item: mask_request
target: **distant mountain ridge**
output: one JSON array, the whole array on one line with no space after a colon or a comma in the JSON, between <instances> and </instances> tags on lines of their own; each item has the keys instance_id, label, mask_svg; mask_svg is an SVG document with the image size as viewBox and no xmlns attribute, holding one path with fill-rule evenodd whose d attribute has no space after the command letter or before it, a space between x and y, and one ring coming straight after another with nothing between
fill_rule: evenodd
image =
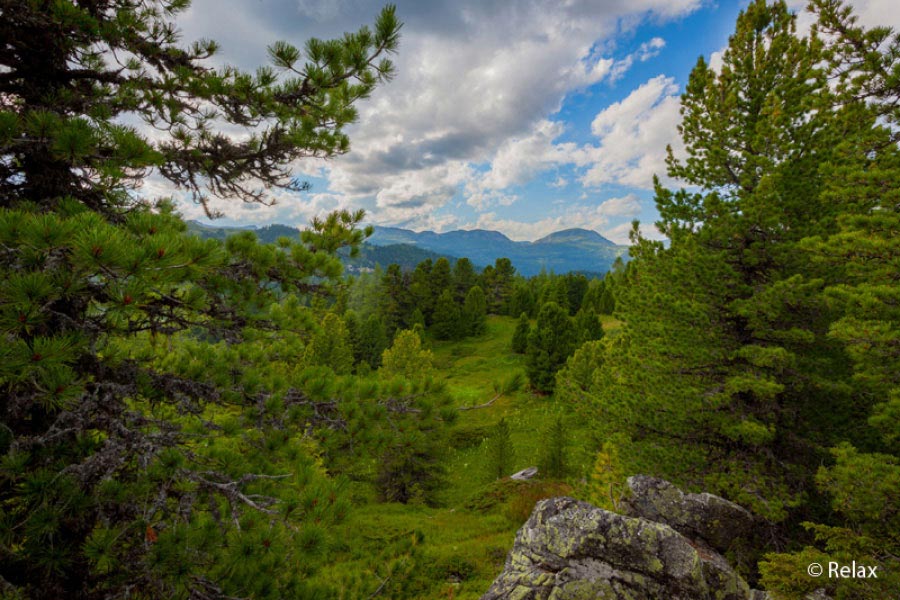
<instances>
[{"instance_id":1,"label":"distant mountain ridge","mask_svg":"<svg viewBox=\"0 0 900 600\"><path fill-rule=\"evenodd\" d=\"M393 244L381 246L365 243L360 248L359 256L351 259L346 253L342 254L342 259L349 273L356 273L369 269L373 269L378 265L384 267L396 263L404 270L412 270L421 262L428 259L434 261L442 257L448 258L451 262L455 262L456 257L441 254L410 244ZM188 230L193 233L202 237L224 240L231 235L248 231L254 233L262 243L275 243L279 237L298 238L300 229L296 227L276 224L259 227L250 226L240 227L218 227L188 220Z\"/></svg>"},{"instance_id":2,"label":"distant mountain ridge","mask_svg":"<svg viewBox=\"0 0 900 600\"><path fill-rule=\"evenodd\" d=\"M373 235L366 241L371 245L409 244L441 254L458 257L468 257L477 266L487 266L500 257L508 257L520 273L526 276L536 275L543 270L564 273L572 271L602 273L607 272L617 257L627 258L627 246L617 245L595 231L583 229L569 229L555 232L533 242L515 242L498 231L480 230L457 230L444 233L436 233L431 231L417 232L399 228L375 226Z\"/></svg>"},{"instance_id":3,"label":"distant mountain ridge","mask_svg":"<svg viewBox=\"0 0 900 600\"><path fill-rule=\"evenodd\" d=\"M458 230L442 233L428 231L416 232L402 228L375 226L374 231L363 246L360 258L347 262L352 267L374 267L376 263L384 267L391 262L397 262L405 269L413 268L417 263L428 258L435 259L443 256L453 259L467 256L478 268L493 264L497 258L508 257L519 273L525 276L535 275L544 270L557 273L578 272L602 274L609 270L617 257L621 256L627 260L627 246L617 245L595 231L575 228L555 232L533 242L511 240L500 232L488 230ZM258 228L238 227L217 227L190 220L188 229L205 237L224 239L229 235L243 231L253 231L262 242L270 243L282 236L298 236L299 228L276 224Z\"/></svg>"}]
</instances>

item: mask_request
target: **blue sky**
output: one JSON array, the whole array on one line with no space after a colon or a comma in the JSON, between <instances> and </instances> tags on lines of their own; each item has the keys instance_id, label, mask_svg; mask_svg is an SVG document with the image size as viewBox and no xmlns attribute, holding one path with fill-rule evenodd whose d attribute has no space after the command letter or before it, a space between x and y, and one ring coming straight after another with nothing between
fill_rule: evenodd
<instances>
[{"instance_id":1,"label":"blue sky","mask_svg":"<svg viewBox=\"0 0 900 600\"><path fill-rule=\"evenodd\" d=\"M313 185L308 193L275 192L275 207L247 205L232 199L216 199L213 206L225 214L222 225L306 224L312 217L337 208L366 208L369 222L419 230L494 229L516 240L533 240L560 229L579 227L595 230L617 242L625 243L632 218L641 220L645 234L653 237L655 214L650 187L654 174L665 176L665 146L671 143L678 153L679 96L699 55L715 61L727 42L743 0L415 0L397 2L399 18L404 22L400 49L395 59L398 75L360 105L360 120L349 129L351 153L328 161L304 161L294 166L298 174ZM206 36L221 42L219 61L250 68L265 62L267 44L283 38L300 46L310 36L327 38L372 22L383 3L371 0L197 0L179 20L186 41ZM890 0L859 0L853 3L865 24L899 20ZM202 218L200 207L185 202L181 208L187 218ZM793 1L803 24L809 22L801 0ZM148 183L150 193L166 191L159 181Z\"/></svg>"}]
</instances>

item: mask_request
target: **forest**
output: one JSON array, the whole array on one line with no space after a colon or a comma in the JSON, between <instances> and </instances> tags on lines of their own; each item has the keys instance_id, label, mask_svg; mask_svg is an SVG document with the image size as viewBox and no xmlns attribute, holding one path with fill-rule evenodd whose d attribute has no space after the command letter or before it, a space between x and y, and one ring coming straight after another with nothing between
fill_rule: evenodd
<instances>
[{"instance_id":1,"label":"forest","mask_svg":"<svg viewBox=\"0 0 900 600\"><path fill-rule=\"evenodd\" d=\"M219 50L216 41L182 42L176 21L190 0L0 0L0 599L479 599L501 571L517 531L540 499L567 495L616 512L633 474L660 476L687 490L717 494L747 508L759 524L751 536L735 538L726 556L746 580L775 599L800 599L820 588L835 599L887 599L900 593L900 39L889 27L863 28L843 0L811 0L812 29L798 34L797 18L784 1L753 0L741 12L719 66L699 58L681 98L683 157L668 148L667 176L681 185L671 189L657 178L654 195L665 243L632 227L630 256L602 277L548 272L524 278L505 257L482 269L465 258L439 257L347 273L340 257L357 255L370 230L363 210L336 210L313 220L302 233L267 242L246 230L216 240L192 232L173 198L147 197L141 183L153 173L213 214L211 197L266 204L272 189L304 191L291 169L293 161L352 153L346 128L358 118L358 105L395 76L391 56L401 49L401 13L387 5L372 25L335 39L270 45L270 64L251 72L207 62ZM811 578L806 565L833 561L877 566L878 578ZM508 477L534 465L534 479Z\"/></svg>"}]
</instances>

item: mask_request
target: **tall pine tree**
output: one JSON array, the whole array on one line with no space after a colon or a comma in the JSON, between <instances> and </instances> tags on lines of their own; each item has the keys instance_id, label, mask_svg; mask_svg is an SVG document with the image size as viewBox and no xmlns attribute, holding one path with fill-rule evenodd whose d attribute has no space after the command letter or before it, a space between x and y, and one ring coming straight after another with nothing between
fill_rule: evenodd
<instances>
[{"instance_id":1,"label":"tall pine tree","mask_svg":"<svg viewBox=\"0 0 900 600\"><path fill-rule=\"evenodd\" d=\"M824 196L822 164L837 161L836 147L846 132L823 66L823 43L817 38L798 38L794 19L784 2L753 1L741 14L718 73L701 59L694 68L682 100L682 134L688 155L682 162L669 151L669 174L699 188L701 192L671 191L656 184L656 201L661 217L658 227L672 241L670 246L638 239L631 264L615 285L617 314L625 323L624 332L613 341L596 384L598 427L629 434L634 444L622 458L633 461L631 468L656 472L731 497L774 521L781 521L810 494L815 466L823 459L821 449L843 435L858 409L846 382L850 375L840 344L826 335L832 314L821 292L828 272L814 265L799 245L805 236L834 232L841 207Z\"/></svg>"},{"instance_id":2,"label":"tall pine tree","mask_svg":"<svg viewBox=\"0 0 900 600\"><path fill-rule=\"evenodd\" d=\"M249 73L230 66L209 66L218 44L205 40L183 47L172 19L190 6L186 0L61 0L53 2L6 2L2 4L0 72L0 326L5 342L0 353L0 419L4 436L0 472L0 580L6 593L38 598L101 598L129 596L136 590L148 597L283 597L301 585L297 575L279 574L263 560L246 561L234 569L236 547L226 542L244 507L272 514L281 490L270 485L283 465L272 458L241 462L239 439L211 462L196 443L185 449L179 427L196 423L207 401L244 401L275 409L282 399L242 375L238 360L221 372L189 359L168 369L158 344L188 330L208 346L250 338L290 317L296 327L309 328L309 317L297 317L297 296L327 291L327 283L342 271L333 251L361 243L360 214L340 213L314 222L301 241L281 240L278 248L259 246L251 236L237 236L226 245L189 236L169 204L139 198L135 189L151 170L209 209L208 195L268 203L266 188L301 189L289 167L296 158L337 156L350 148L344 127L356 119L355 105L393 72L383 55L397 48L399 27L392 7L383 11L375 25L333 41L308 40L304 52L284 41L269 47L273 65ZM273 525L275 550L292 560L292 528ZM206 357L238 354L224 347ZM138 360L137 352L149 352L154 359ZM247 528L247 541L261 533ZM126 123L156 130L149 134Z\"/></svg>"},{"instance_id":3,"label":"tall pine tree","mask_svg":"<svg viewBox=\"0 0 900 600\"><path fill-rule=\"evenodd\" d=\"M535 326L528 335L525 357L526 363L526 373L533 388L539 392L550 393L554 389L556 372L563 366L576 347L577 336L572 321L567 311L554 302L548 302L541 307Z\"/></svg>"}]
</instances>

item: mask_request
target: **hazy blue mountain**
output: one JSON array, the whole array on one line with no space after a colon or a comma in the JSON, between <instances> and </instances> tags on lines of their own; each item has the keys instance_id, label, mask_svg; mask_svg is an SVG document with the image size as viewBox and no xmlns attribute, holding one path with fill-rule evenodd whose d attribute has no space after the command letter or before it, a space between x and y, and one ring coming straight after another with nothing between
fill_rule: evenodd
<instances>
[{"instance_id":1,"label":"hazy blue mountain","mask_svg":"<svg viewBox=\"0 0 900 600\"><path fill-rule=\"evenodd\" d=\"M627 247L617 245L594 231L579 229L570 229L553 233L534 242L514 242L500 232L481 230L460 230L443 233L437 233L428 231L419 233L399 228L385 227L376 227L374 232L367 242L374 245L408 244L443 254L458 257L466 256L475 264L482 267L491 264L499 257L508 257L521 274L528 276L537 274L543 269L560 273L574 271L605 273L619 255L627 259Z\"/></svg>"},{"instance_id":2,"label":"hazy blue mountain","mask_svg":"<svg viewBox=\"0 0 900 600\"><path fill-rule=\"evenodd\" d=\"M534 242L517 242L496 231L480 230L457 230L444 233L416 232L400 228L375 226L373 234L363 246L357 259L347 261L351 271L396 263L405 269L410 269L426 258L434 260L442 256L451 258L467 257L478 267L490 266L497 258L508 257L521 275L529 276L538 274L542 269L559 273L574 271L601 274L606 272L619 255L627 260L627 247L617 245L594 231L582 229L569 229L553 233ZM259 228L216 227L191 221L188 228L201 236L222 239L234 233L249 230L257 234L261 241L270 243L282 236L292 237L298 235L298 228L275 224Z\"/></svg>"},{"instance_id":3,"label":"hazy blue mountain","mask_svg":"<svg viewBox=\"0 0 900 600\"><path fill-rule=\"evenodd\" d=\"M454 263L457 257L441 254L412 244L402 243L379 245L364 243L360 248L358 256L352 259L345 255L342 256L348 271L354 273L369 269L373 269L378 265L384 268L391 264L398 264L404 270L412 270L421 262L427 259L436 260L444 256ZM196 221L188 221L188 230L202 237L224 240L230 235L246 231L253 232L263 243L275 243L279 237L298 238L299 228L277 224L257 228L252 226L246 227L219 227L203 224Z\"/></svg>"},{"instance_id":4,"label":"hazy blue mountain","mask_svg":"<svg viewBox=\"0 0 900 600\"><path fill-rule=\"evenodd\" d=\"M378 246L365 243L360 246L359 254L355 258L343 257L348 272L353 273L368 269L373 269L377 266L384 268L391 264L398 264L405 271L411 271L420 263L427 259L435 261L443 257L447 258L452 265L456 261L456 257L441 254L410 244L392 244L384 246Z\"/></svg>"},{"instance_id":5,"label":"hazy blue mountain","mask_svg":"<svg viewBox=\"0 0 900 600\"><path fill-rule=\"evenodd\" d=\"M545 237L535 241L534 244L564 244L568 243L585 246L593 245L604 248L614 247L617 245L595 231L575 228L552 233Z\"/></svg>"}]
</instances>

